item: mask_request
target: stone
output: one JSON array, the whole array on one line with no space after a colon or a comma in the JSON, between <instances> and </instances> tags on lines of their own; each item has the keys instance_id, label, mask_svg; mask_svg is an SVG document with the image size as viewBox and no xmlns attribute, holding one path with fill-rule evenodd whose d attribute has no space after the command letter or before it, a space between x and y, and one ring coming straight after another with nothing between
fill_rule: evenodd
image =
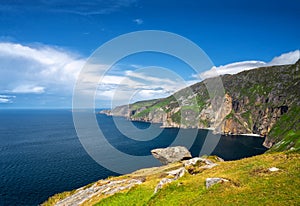
<instances>
[{"instance_id":1,"label":"stone","mask_svg":"<svg viewBox=\"0 0 300 206\"><path fill-rule=\"evenodd\" d=\"M170 175L174 176L175 179L177 179L181 177L185 174L186 170L183 166L182 168L181 168L174 170L166 172L169 176Z\"/></svg>"},{"instance_id":2,"label":"stone","mask_svg":"<svg viewBox=\"0 0 300 206\"><path fill-rule=\"evenodd\" d=\"M198 157L194 157L194 158L184 161L184 166L196 165L198 161L201 161L202 163L203 159L203 158Z\"/></svg>"},{"instance_id":3,"label":"stone","mask_svg":"<svg viewBox=\"0 0 300 206\"><path fill-rule=\"evenodd\" d=\"M178 179L184 175L186 171L187 170L184 167L174 170L166 172L169 175L175 176L172 178L164 178L160 180L160 181L155 188L154 193L158 193L156 192L164 186L162 185L168 184Z\"/></svg>"},{"instance_id":4,"label":"stone","mask_svg":"<svg viewBox=\"0 0 300 206\"><path fill-rule=\"evenodd\" d=\"M204 158L198 157L196 157L185 161L184 164L185 167L193 165L193 166L197 164L197 162L204 162L206 165L199 167L205 169L210 169L216 166L217 166L217 164L212 162L213 161Z\"/></svg>"},{"instance_id":5,"label":"stone","mask_svg":"<svg viewBox=\"0 0 300 206\"><path fill-rule=\"evenodd\" d=\"M220 157L217 157L217 160L220 162L224 162L225 160Z\"/></svg>"},{"instance_id":6,"label":"stone","mask_svg":"<svg viewBox=\"0 0 300 206\"><path fill-rule=\"evenodd\" d=\"M156 192L163 187L163 185L170 183L174 181L174 179L166 178L164 178L161 180L160 181L155 188L154 193L158 193Z\"/></svg>"},{"instance_id":7,"label":"stone","mask_svg":"<svg viewBox=\"0 0 300 206\"><path fill-rule=\"evenodd\" d=\"M228 180L221 178L217 178L219 177L215 178L206 178L206 187L207 189L214 185L218 183L224 182L228 182Z\"/></svg>"},{"instance_id":8,"label":"stone","mask_svg":"<svg viewBox=\"0 0 300 206\"><path fill-rule=\"evenodd\" d=\"M188 149L182 146L178 146L174 147L160 148L151 150L152 155L161 162L161 163L166 165L167 164L177 162L182 160L186 160L192 158L192 157Z\"/></svg>"},{"instance_id":9,"label":"stone","mask_svg":"<svg viewBox=\"0 0 300 206\"><path fill-rule=\"evenodd\" d=\"M280 170L281 169L274 167L272 167L268 169L270 172L275 172Z\"/></svg>"},{"instance_id":10,"label":"stone","mask_svg":"<svg viewBox=\"0 0 300 206\"><path fill-rule=\"evenodd\" d=\"M95 183L90 187L86 188L84 187L77 189L75 193L70 196L63 199L59 201L54 205L57 206L64 206L73 205L71 206L81 205L85 202L91 199L92 197L100 195L112 195L119 192L129 189L135 186L136 185L140 185L145 180L137 179L125 179L123 180L114 180L116 181L101 180Z\"/></svg>"}]
</instances>

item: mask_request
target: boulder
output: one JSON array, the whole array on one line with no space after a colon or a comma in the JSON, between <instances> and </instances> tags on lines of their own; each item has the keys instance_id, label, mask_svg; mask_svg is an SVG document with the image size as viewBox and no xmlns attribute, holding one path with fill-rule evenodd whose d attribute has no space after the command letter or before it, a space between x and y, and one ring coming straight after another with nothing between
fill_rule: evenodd
<instances>
[{"instance_id":1,"label":"boulder","mask_svg":"<svg viewBox=\"0 0 300 206\"><path fill-rule=\"evenodd\" d=\"M167 164L180 161L182 160L186 160L192 158L192 157L188 149L182 146L178 146L174 147L160 148L151 150L152 155L161 162L161 163L166 165Z\"/></svg>"}]
</instances>

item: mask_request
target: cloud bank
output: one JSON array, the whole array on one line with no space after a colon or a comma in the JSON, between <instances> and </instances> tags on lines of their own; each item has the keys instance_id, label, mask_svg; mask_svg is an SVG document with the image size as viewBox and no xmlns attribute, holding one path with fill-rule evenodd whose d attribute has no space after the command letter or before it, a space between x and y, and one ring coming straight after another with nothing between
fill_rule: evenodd
<instances>
[{"instance_id":1,"label":"cloud bank","mask_svg":"<svg viewBox=\"0 0 300 206\"><path fill-rule=\"evenodd\" d=\"M61 104L70 108L72 100L73 89L79 73L88 59L72 52L58 47L41 45L25 45L8 42L0 42L0 103L3 105L11 105L18 102L19 106L25 104L29 101L31 105L57 106ZM153 66L147 67L142 65L126 64L119 63L113 66L113 68L105 74L104 78L99 82L95 74L101 70L105 69L107 65L88 65L88 72L79 80L85 83L85 92L94 95L96 91L96 105L103 107L109 107L112 99L114 101L113 106L147 99L162 98L168 96L185 87L193 84L199 81L199 77L191 80L185 80L173 71L163 68ZM259 67L295 63L299 58L299 50L287 53L274 58L268 63L261 61L250 61L238 62L213 68L199 75L203 79L217 75L228 74L234 74L246 70ZM91 90L95 84L99 86L95 92Z\"/></svg>"},{"instance_id":2,"label":"cloud bank","mask_svg":"<svg viewBox=\"0 0 300 206\"><path fill-rule=\"evenodd\" d=\"M2 98L1 102L11 102L13 98L8 99L3 97L3 95L15 94L16 98L19 94L49 94L57 93L63 95L67 94L70 95L75 81L80 70L85 63L85 59L68 51L55 47L39 45L40 46L29 46L13 43L2 42L0 45L0 94L2 94Z\"/></svg>"},{"instance_id":3,"label":"cloud bank","mask_svg":"<svg viewBox=\"0 0 300 206\"><path fill-rule=\"evenodd\" d=\"M279 65L294 64L300 57L300 51L296 50L288 53L285 53L277 57L274 57L270 62L256 61L248 61L238 62L211 68L211 69L200 74L200 79L204 79L212 77L219 75L230 74L235 74L245 70L248 70L260 67L271 66Z\"/></svg>"},{"instance_id":4,"label":"cloud bank","mask_svg":"<svg viewBox=\"0 0 300 206\"><path fill-rule=\"evenodd\" d=\"M43 103L51 97L51 102L59 101L62 96L67 98L71 106L72 95L73 89L79 73L85 64L87 59L71 52L57 47L41 45L25 45L3 41L0 45L0 92L1 98L0 103L12 103L19 98L27 96L30 101L43 101ZM96 93L96 98L99 101L109 101L113 100L120 103L128 103L128 96L131 102L140 100L165 97L190 84L191 82L185 82L175 73L164 68L150 67L145 68L141 65L129 64L117 64L107 73L99 84ZM90 90L95 83L98 84L95 73L104 69L106 65L89 65L88 72L82 77L81 81L85 82L85 90L91 94L96 92ZM41 100L33 99L37 96Z\"/></svg>"}]
</instances>

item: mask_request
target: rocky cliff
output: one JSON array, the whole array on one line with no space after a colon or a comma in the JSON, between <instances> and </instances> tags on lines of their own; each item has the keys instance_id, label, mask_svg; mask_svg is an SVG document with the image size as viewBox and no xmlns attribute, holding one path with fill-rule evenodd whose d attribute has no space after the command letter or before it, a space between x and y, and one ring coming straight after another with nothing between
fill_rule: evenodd
<instances>
[{"instance_id":1,"label":"rocky cliff","mask_svg":"<svg viewBox=\"0 0 300 206\"><path fill-rule=\"evenodd\" d=\"M119 106L110 111L103 112L111 115L122 116L132 120L162 123L164 127L205 128L213 128L215 133L230 134L255 134L267 137L266 138L264 145L269 148L288 136L292 136L288 142L280 143L285 145L284 149L294 148L296 144L299 144L300 119L299 115L300 109L300 60L293 65L285 65L259 68L246 71L233 75L225 75L221 77L225 91L223 96L213 95L208 93L206 86L211 82L217 81L216 78L207 79L201 82L181 90L166 98L154 100L138 102L130 105Z\"/></svg>"}]
</instances>

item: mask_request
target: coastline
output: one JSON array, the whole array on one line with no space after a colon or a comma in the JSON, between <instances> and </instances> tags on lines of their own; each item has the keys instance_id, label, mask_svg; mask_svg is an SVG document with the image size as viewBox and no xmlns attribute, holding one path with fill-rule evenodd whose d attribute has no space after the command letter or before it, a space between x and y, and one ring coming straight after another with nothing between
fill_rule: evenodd
<instances>
[{"instance_id":1,"label":"coastline","mask_svg":"<svg viewBox=\"0 0 300 206\"><path fill-rule=\"evenodd\" d=\"M202 128L196 127L191 128L172 126L165 126L161 125L160 128L174 128L187 129L191 129L206 130L213 131L216 133L214 134L219 134L227 136L228 135L237 136L241 135L242 136L250 136L254 137L265 138L264 136L258 134L250 133L241 133L228 134L217 132L215 132L215 129L217 128L212 127ZM114 115L111 112L111 110L103 110L99 112L96 114L100 114L113 117L122 117L129 121L136 122L142 122L158 124L164 124L161 122L156 122L144 121L140 120L132 119L129 118L124 116Z\"/></svg>"}]
</instances>

